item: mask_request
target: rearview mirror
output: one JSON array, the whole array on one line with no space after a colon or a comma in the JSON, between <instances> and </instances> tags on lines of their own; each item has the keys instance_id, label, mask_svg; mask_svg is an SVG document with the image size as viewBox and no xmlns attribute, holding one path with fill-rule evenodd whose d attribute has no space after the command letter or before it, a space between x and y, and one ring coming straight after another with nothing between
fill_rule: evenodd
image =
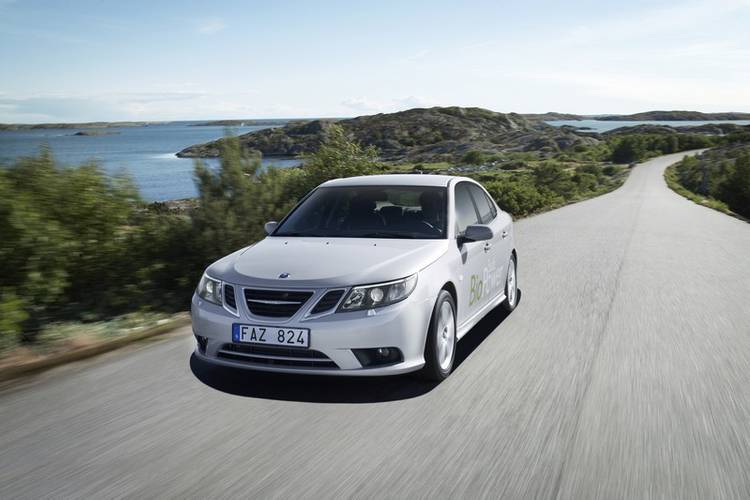
<instances>
[{"instance_id":1,"label":"rearview mirror","mask_svg":"<svg viewBox=\"0 0 750 500\"><path fill-rule=\"evenodd\" d=\"M469 242L484 241L492 239L494 235L492 230L489 226L485 225L468 225L463 234L460 238L461 242Z\"/></svg>"},{"instance_id":2,"label":"rearview mirror","mask_svg":"<svg viewBox=\"0 0 750 500\"><path fill-rule=\"evenodd\" d=\"M265 222L264 229L266 233L266 234L270 235L277 228L278 224L278 222L274 221L270 221L266 223Z\"/></svg>"}]
</instances>

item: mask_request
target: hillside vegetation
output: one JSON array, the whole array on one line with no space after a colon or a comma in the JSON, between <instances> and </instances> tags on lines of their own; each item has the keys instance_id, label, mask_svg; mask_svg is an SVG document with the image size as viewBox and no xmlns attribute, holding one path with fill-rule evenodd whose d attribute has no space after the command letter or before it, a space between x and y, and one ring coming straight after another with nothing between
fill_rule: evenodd
<instances>
[{"instance_id":1,"label":"hillside vegetation","mask_svg":"<svg viewBox=\"0 0 750 500\"><path fill-rule=\"evenodd\" d=\"M577 134L573 131L530 121L515 113L503 114L479 108L437 107L427 109L417 108L395 113L371 115L341 120L316 120L304 122L294 122L282 127L239 135L239 141L244 148L257 151L266 156L292 156L313 152L322 144L329 129L336 122L352 140L378 149L380 158L385 161L454 161L473 149L488 154L512 151L528 151L555 152L572 148L579 145L590 145L596 143L597 139ZM218 157L223 139L216 141L189 147L177 154L183 157Z\"/></svg>"},{"instance_id":2,"label":"hillside vegetation","mask_svg":"<svg viewBox=\"0 0 750 500\"><path fill-rule=\"evenodd\" d=\"M698 202L723 211L729 210L746 218L750 218L750 141L727 145L707 151L699 156L685 158L667 172L668 180L677 184L677 190ZM688 192L679 191L680 187Z\"/></svg>"},{"instance_id":3,"label":"hillside vegetation","mask_svg":"<svg viewBox=\"0 0 750 500\"><path fill-rule=\"evenodd\" d=\"M539 120L540 115L502 114L479 108L436 107L427 109L418 108L396 113L371 115L342 120L316 120L290 123L285 126L244 134L237 139L244 150L268 157L279 156L299 156L316 151L325 140L332 127L340 127L351 140L377 149L379 159L390 164L442 163L478 165L484 163L493 164L512 157L529 158L528 152L535 160L570 159L620 163L639 161L655 155L712 146L723 143L729 135L747 133L750 127L733 124L710 124L693 127L675 127L653 124L619 128L602 134L577 130L573 127L553 127ZM207 143L191 146L177 154L183 157L218 157L226 138Z\"/></svg>"}]
</instances>

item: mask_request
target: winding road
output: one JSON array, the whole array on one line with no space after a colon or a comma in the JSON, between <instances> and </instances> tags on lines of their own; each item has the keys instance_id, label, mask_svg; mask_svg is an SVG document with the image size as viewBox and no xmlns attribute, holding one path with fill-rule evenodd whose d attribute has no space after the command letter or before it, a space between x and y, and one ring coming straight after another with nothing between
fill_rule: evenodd
<instances>
[{"instance_id":1,"label":"winding road","mask_svg":"<svg viewBox=\"0 0 750 500\"><path fill-rule=\"evenodd\" d=\"M88 497L401 498L750 498L750 225L688 201L665 187L662 170L683 155L670 155L637 165L624 186L612 193L517 222L521 300L515 312L506 317L498 311L481 322L459 345L459 365L451 378L436 386L406 377L379 379L337 379L268 375L209 367L190 357L194 341L187 333L50 372L0 395L0 498Z\"/></svg>"}]
</instances>

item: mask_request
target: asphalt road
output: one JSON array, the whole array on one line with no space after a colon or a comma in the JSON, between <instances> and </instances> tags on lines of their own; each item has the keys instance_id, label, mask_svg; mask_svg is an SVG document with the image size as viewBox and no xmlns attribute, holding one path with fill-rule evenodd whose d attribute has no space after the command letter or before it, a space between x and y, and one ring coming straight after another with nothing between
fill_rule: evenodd
<instances>
[{"instance_id":1,"label":"asphalt road","mask_svg":"<svg viewBox=\"0 0 750 500\"><path fill-rule=\"evenodd\" d=\"M40 381L0 394L0 497L232 497L331 498L335 497L652 498L750 498L750 225L687 201L666 188L662 169L680 156L659 157L635 168L626 185L613 193L518 222L517 227L522 302L508 318L496 313L479 324L460 344L460 365L449 379L436 387L405 377L376 380L281 377L207 367L191 358L192 340L186 335L47 374Z\"/></svg>"}]
</instances>

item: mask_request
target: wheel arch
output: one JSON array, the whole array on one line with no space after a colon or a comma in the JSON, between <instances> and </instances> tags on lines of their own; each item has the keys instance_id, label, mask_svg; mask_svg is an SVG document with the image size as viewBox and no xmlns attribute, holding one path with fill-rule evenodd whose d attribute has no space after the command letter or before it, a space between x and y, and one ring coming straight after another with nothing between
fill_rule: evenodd
<instances>
[{"instance_id":1,"label":"wheel arch","mask_svg":"<svg viewBox=\"0 0 750 500\"><path fill-rule=\"evenodd\" d=\"M447 281L441 288L441 290L445 290L452 296L454 303L456 318L458 318L458 306L457 289L452 281Z\"/></svg>"}]
</instances>

